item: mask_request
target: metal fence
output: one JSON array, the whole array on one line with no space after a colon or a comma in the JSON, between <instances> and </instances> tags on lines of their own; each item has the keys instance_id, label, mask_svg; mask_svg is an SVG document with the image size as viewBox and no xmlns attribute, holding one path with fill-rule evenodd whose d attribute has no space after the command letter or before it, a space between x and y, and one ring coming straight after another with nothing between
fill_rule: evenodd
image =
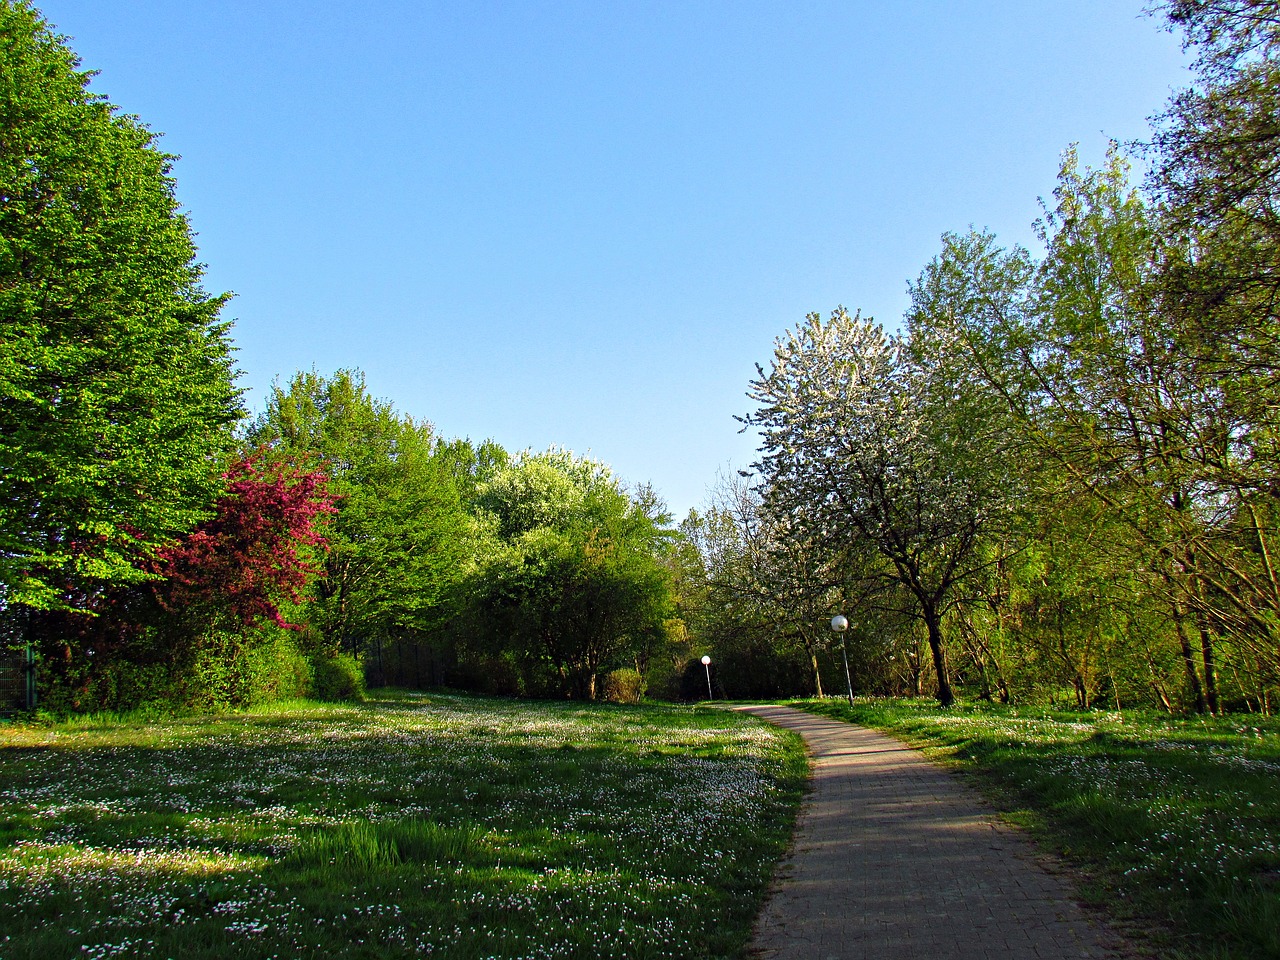
<instances>
[{"instance_id":1,"label":"metal fence","mask_svg":"<svg viewBox=\"0 0 1280 960\"><path fill-rule=\"evenodd\" d=\"M14 652L0 648L0 713L10 713L18 711L34 709L36 704L35 689L35 668L32 653L29 647L26 651Z\"/></svg>"}]
</instances>

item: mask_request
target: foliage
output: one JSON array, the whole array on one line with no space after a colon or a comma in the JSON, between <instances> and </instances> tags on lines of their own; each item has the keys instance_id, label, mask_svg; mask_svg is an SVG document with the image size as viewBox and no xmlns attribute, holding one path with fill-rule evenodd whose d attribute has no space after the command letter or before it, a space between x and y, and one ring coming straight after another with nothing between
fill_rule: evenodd
<instances>
[{"instance_id":1,"label":"foliage","mask_svg":"<svg viewBox=\"0 0 1280 960\"><path fill-rule=\"evenodd\" d=\"M975 573L978 535L1001 510L1010 491L998 445L987 431L974 430L945 380L951 371L920 339L931 332L924 322L932 307L917 296L911 341L889 337L880 326L838 308L825 323L816 314L777 341L772 369L752 383L748 396L760 406L743 422L761 429L762 458L759 464L766 509L789 542L812 538L832 556L872 555L881 562L870 575L902 589L911 597L927 631L936 674L938 700L947 705L952 699L941 624L958 585Z\"/></svg>"},{"instance_id":2,"label":"foliage","mask_svg":"<svg viewBox=\"0 0 1280 960\"><path fill-rule=\"evenodd\" d=\"M56 727L8 726L0 730L0 904L6 915L7 960L134 953L188 958L494 956L610 958L735 956L744 948L776 861L787 847L807 767L800 739L731 712L668 707L609 707L383 694L355 708L296 703L175 721L88 716Z\"/></svg>"},{"instance_id":3,"label":"foliage","mask_svg":"<svg viewBox=\"0 0 1280 960\"><path fill-rule=\"evenodd\" d=\"M282 627L292 627L281 614L282 604L297 605L315 576L321 572L315 560L327 545L321 529L326 516L337 512L323 473L297 468L281 460L268 465L260 454L236 460L223 476L226 488L214 507L214 516L160 553L156 571L165 581L157 590L163 604L172 614L215 619L226 614L248 627L267 619Z\"/></svg>"},{"instance_id":4,"label":"foliage","mask_svg":"<svg viewBox=\"0 0 1280 960\"><path fill-rule=\"evenodd\" d=\"M621 668L609 672L604 678L603 689L603 699L612 703L627 704L635 704L640 703L645 691L644 679L639 671L629 668Z\"/></svg>"},{"instance_id":5,"label":"foliage","mask_svg":"<svg viewBox=\"0 0 1280 960\"><path fill-rule=\"evenodd\" d=\"M308 695L313 686L313 671L307 652L300 648L298 634L267 624L250 631L239 625L182 626L151 609L151 621L119 623L56 611L34 613L28 629L43 651L39 699L41 709L56 716L99 711L126 711L144 708L162 713L225 709ZM79 654L66 657L64 650Z\"/></svg>"},{"instance_id":6,"label":"foliage","mask_svg":"<svg viewBox=\"0 0 1280 960\"><path fill-rule=\"evenodd\" d=\"M227 325L218 318L227 297L204 293L191 232L174 195L170 156L156 149L156 135L88 89L90 75L28 3L0 0L0 249L0 601L39 608L87 609L104 588L147 580L146 564L162 548L205 516L219 489L219 473L233 441L229 429L242 415L233 379Z\"/></svg>"},{"instance_id":7,"label":"foliage","mask_svg":"<svg viewBox=\"0 0 1280 960\"><path fill-rule=\"evenodd\" d=\"M257 702L277 695L300 696L310 684L310 669L298 641L281 636L282 628L299 631L283 614L293 614L315 570L314 553L325 545L318 526L333 508L321 474L280 463L270 465L253 456L235 461L225 474L226 491L216 503L214 515L160 554L152 567L156 579L142 585L117 587L101 593L90 611L10 611L10 617L21 617L22 632L41 654L40 699L56 709L123 709L147 702L187 706L224 706Z\"/></svg>"},{"instance_id":8,"label":"foliage","mask_svg":"<svg viewBox=\"0 0 1280 960\"><path fill-rule=\"evenodd\" d=\"M761 496L740 477L722 479L714 492L714 502L705 516L691 517L684 526L684 534L699 554L703 581L698 613L693 621L699 639L715 649L716 675L728 695L735 697L763 697L789 695L802 688L822 695L822 662L832 608L840 603L833 594L842 577L831 557L806 531L766 511Z\"/></svg>"},{"instance_id":9,"label":"foliage","mask_svg":"<svg viewBox=\"0 0 1280 960\"><path fill-rule=\"evenodd\" d=\"M492 655L507 652L521 671L523 692L596 699L602 674L630 662L634 667L666 643L672 611L668 572L659 559L668 539L664 528L667 518L653 502L626 494L604 466L557 449L518 457L478 489L477 504L493 516L501 541L476 567L468 587L469 604L466 619L473 626L472 649Z\"/></svg>"},{"instance_id":10,"label":"foliage","mask_svg":"<svg viewBox=\"0 0 1280 960\"><path fill-rule=\"evenodd\" d=\"M759 408L745 422L763 430L754 507L732 510L704 548L709 588L701 621L717 626L717 645L740 661L783 653L777 642L746 641L752 630L786 619L747 598L784 595L788 557L800 558L787 607L812 624L823 607L875 625L876 644L855 644L854 665L867 689L916 691L931 668L945 703L949 676L989 698L1010 702L1068 698L1078 705L1151 703L1169 710L1273 709L1280 686L1280 579L1276 566L1279 379L1277 178L1280 174L1280 9L1270 0L1176 0L1159 8L1198 53L1196 85L1176 95L1157 125L1146 194L1129 184L1127 162L1114 144L1102 169L1083 168L1070 148L1038 228L1043 254L1004 248L988 233L949 234L914 284L906 335L897 337L840 309L825 323L815 315L778 341L772 368L752 382L749 395ZM933 664L920 662L921 625Z\"/></svg>"},{"instance_id":11,"label":"foliage","mask_svg":"<svg viewBox=\"0 0 1280 960\"><path fill-rule=\"evenodd\" d=\"M435 631L452 615L452 589L472 563L475 542L482 531L466 512L454 478L463 460L455 447L438 457L430 426L399 415L391 404L371 397L360 373L342 370L327 378L313 372L295 374L286 387L276 386L266 409L248 433L252 441L266 446L276 457L316 457L331 492L338 496L337 513L327 533L328 548L324 558L324 578L316 584L308 619L330 646L358 655L398 637Z\"/></svg>"},{"instance_id":12,"label":"foliage","mask_svg":"<svg viewBox=\"0 0 1280 960\"><path fill-rule=\"evenodd\" d=\"M208 628L188 641L188 645L171 668L173 687L160 702L184 710L222 710L306 696L311 692L313 681L312 666L293 632L267 626L248 634L236 628ZM98 706L91 701L78 706L82 710ZM120 707L133 706L127 700Z\"/></svg>"},{"instance_id":13,"label":"foliage","mask_svg":"<svg viewBox=\"0 0 1280 960\"><path fill-rule=\"evenodd\" d=\"M953 326L971 353L975 375L1001 396L1037 466L1027 472L1044 529L1081 497L1091 499L1104 522L1077 528L1107 531L1112 545L1112 572L1099 577L1130 583L1134 600L1146 593L1158 598L1163 609L1145 611L1170 653L1144 654L1153 665L1171 655L1180 661L1189 700L1198 710L1220 710L1221 662L1227 656L1234 671L1259 679L1275 675L1275 572L1268 559L1276 529L1245 478L1250 468L1249 437L1261 426L1230 400L1240 380L1222 369L1192 359L1178 346L1194 335L1164 303L1162 271L1185 252L1176 235L1161 234L1157 216L1126 183L1124 160L1114 151L1105 170L1081 171L1068 153L1055 199L1041 226L1047 254L1039 265L1024 310L991 318L952 313ZM1128 616L1118 596L1103 631L1118 637ZM1081 703L1090 702L1075 672ZM1166 704L1182 699L1159 693Z\"/></svg>"},{"instance_id":14,"label":"foliage","mask_svg":"<svg viewBox=\"0 0 1280 960\"><path fill-rule=\"evenodd\" d=\"M321 701L332 702L363 699L365 694L365 680L363 668L357 659L349 654L339 653L332 655L316 656L312 661L313 679L306 692L313 698Z\"/></svg>"},{"instance_id":15,"label":"foliage","mask_svg":"<svg viewBox=\"0 0 1280 960\"><path fill-rule=\"evenodd\" d=\"M1046 711L960 703L944 713L918 702L859 699L852 710L841 700L798 702L796 706L900 735L957 764L1003 811L1095 881L1085 891L1158 955L1183 958L1213 956L1229 960L1264 960L1280 951L1280 890L1275 883L1280 861L1274 826L1280 807L1280 724L1255 716L1186 719L1135 711L1116 712Z\"/></svg>"}]
</instances>

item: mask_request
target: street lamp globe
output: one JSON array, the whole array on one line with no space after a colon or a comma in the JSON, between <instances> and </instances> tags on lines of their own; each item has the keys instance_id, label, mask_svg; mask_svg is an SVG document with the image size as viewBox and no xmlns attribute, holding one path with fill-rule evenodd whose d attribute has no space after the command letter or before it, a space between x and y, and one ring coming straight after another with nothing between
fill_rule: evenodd
<instances>
[{"instance_id":1,"label":"street lamp globe","mask_svg":"<svg viewBox=\"0 0 1280 960\"><path fill-rule=\"evenodd\" d=\"M851 709L854 705L851 677L848 660L846 634L849 627L849 622L846 616L838 614L832 618L830 622L831 628L836 635L840 637L842 644L842 654L846 676L848 700Z\"/></svg>"}]
</instances>

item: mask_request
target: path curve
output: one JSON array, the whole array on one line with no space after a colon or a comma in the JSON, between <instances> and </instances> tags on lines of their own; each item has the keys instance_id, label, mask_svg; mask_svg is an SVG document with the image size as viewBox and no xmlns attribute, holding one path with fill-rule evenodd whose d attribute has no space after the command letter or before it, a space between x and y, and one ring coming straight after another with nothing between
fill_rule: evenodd
<instances>
[{"instance_id":1,"label":"path curve","mask_svg":"<svg viewBox=\"0 0 1280 960\"><path fill-rule=\"evenodd\" d=\"M811 791L801 811L792 852L784 860L757 925L751 955L766 960L886 960L936 958L951 960L1056 960L1125 957L1122 941L1081 910L1065 877L1055 874L1025 836L1005 823L967 785L898 740L861 727L778 706L747 706L736 708L802 734L811 754Z\"/></svg>"}]
</instances>

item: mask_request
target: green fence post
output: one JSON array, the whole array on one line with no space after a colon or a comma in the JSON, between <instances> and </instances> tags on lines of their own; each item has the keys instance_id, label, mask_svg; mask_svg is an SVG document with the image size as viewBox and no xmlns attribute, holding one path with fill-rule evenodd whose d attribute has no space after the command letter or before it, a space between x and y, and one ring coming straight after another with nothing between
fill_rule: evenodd
<instances>
[{"instance_id":1,"label":"green fence post","mask_svg":"<svg viewBox=\"0 0 1280 960\"><path fill-rule=\"evenodd\" d=\"M37 703L35 650L30 642L26 646L26 661L25 665L26 683L26 710L35 710Z\"/></svg>"}]
</instances>

